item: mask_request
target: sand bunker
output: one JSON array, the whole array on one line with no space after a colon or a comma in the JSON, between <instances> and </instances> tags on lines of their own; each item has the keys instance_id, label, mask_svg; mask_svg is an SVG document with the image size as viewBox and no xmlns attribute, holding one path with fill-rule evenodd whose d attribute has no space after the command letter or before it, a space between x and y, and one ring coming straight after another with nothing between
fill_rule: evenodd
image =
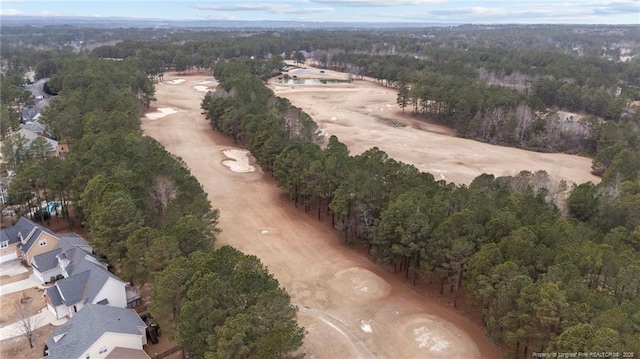
<instances>
[{"instance_id":1,"label":"sand bunker","mask_svg":"<svg viewBox=\"0 0 640 359\"><path fill-rule=\"evenodd\" d=\"M206 79L202 81L198 82L198 85L204 85L216 83L215 79L211 78L207 79Z\"/></svg>"},{"instance_id":2,"label":"sand bunker","mask_svg":"<svg viewBox=\"0 0 640 359\"><path fill-rule=\"evenodd\" d=\"M361 320L360 323L361 330L367 333L371 333L373 332L370 321Z\"/></svg>"},{"instance_id":3,"label":"sand bunker","mask_svg":"<svg viewBox=\"0 0 640 359\"><path fill-rule=\"evenodd\" d=\"M277 235L279 234L279 230L275 228L269 227L264 227L260 229L260 234L264 236L270 236Z\"/></svg>"},{"instance_id":4,"label":"sand bunker","mask_svg":"<svg viewBox=\"0 0 640 359\"><path fill-rule=\"evenodd\" d=\"M402 330L398 332L409 344L423 353L424 357L433 358L461 358L465 357L470 358L479 357L478 353L474 354L469 346L470 340L466 335L458 330L449 323L437 317L422 314L406 317L402 325Z\"/></svg>"},{"instance_id":5,"label":"sand bunker","mask_svg":"<svg viewBox=\"0 0 640 359\"><path fill-rule=\"evenodd\" d=\"M228 149L223 151L222 151L225 156L231 160L224 160L222 163L229 168L233 172L242 173L255 172L255 167L249 164L249 151L245 150L237 149Z\"/></svg>"},{"instance_id":6,"label":"sand bunker","mask_svg":"<svg viewBox=\"0 0 640 359\"><path fill-rule=\"evenodd\" d=\"M198 91L204 92L208 92L211 90L206 86L197 85L192 87L194 88L194 89Z\"/></svg>"},{"instance_id":7,"label":"sand bunker","mask_svg":"<svg viewBox=\"0 0 640 359\"><path fill-rule=\"evenodd\" d=\"M382 298L389 294L391 287L385 280L369 270L357 267L342 270L336 273L329 281L329 285L335 290L339 292L346 293L351 298L361 300L372 300Z\"/></svg>"},{"instance_id":8,"label":"sand bunker","mask_svg":"<svg viewBox=\"0 0 640 359\"><path fill-rule=\"evenodd\" d=\"M153 112L145 114L145 118L152 120L156 120L164 117L178 112L176 109L170 108L158 108L156 112Z\"/></svg>"},{"instance_id":9,"label":"sand bunker","mask_svg":"<svg viewBox=\"0 0 640 359\"><path fill-rule=\"evenodd\" d=\"M169 80L171 81L166 81L167 84L171 84L176 85L180 84L186 81L185 79L179 78L180 79Z\"/></svg>"}]
</instances>

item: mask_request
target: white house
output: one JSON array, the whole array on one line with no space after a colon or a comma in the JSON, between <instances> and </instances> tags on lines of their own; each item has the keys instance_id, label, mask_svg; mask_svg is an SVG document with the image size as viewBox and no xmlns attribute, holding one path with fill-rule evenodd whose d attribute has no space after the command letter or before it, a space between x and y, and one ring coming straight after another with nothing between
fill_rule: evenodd
<instances>
[{"instance_id":1,"label":"white house","mask_svg":"<svg viewBox=\"0 0 640 359\"><path fill-rule=\"evenodd\" d=\"M94 359L98 358L111 359L121 358L134 359L150 359L143 349L146 344L146 325L136 313L131 309L92 304L87 304L76 315L63 325L54 329L51 335L46 342L45 351L47 355L42 359Z\"/></svg>"},{"instance_id":2,"label":"white house","mask_svg":"<svg viewBox=\"0 0 640 359\"><path fill-rule=\"evenodd\" d=\"M112 273L108 271L106 265L101 263L91 255L85 255L81 259L74 261L69 260L66 256L60 255L61 271L64 278L56 281L55 285L46 289L46 301L48 309L59 319L66 316L72 317L87 304L97 304L123 308L127 307L128 303L127 292L127 285Z\"/></svg>"}]
</instances>

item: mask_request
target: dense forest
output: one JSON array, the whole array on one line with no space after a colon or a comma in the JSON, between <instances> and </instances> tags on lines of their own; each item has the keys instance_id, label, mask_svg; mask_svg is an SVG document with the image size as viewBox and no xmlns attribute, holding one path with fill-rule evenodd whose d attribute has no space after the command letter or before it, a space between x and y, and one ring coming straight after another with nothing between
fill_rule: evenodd
<instances>
[{"instance_id":1,"label":"dense forest","mask_svg":"<svg viewBox=\"0 0 640 359\"><path fill-rule=\"evenodd\" d=\"M47 151L24 148L20 137L11 133L3 143L3 154L15 172L9 187L10 203L37 207L43 201L60 201L72 206L77 215L71 217L68 210L63 216L88 230L92 246L122 278L140 286L146 283L153 283L153 293L149 309L168 334L176 334L179 345L188 353L213 358L253 356L286 358L301 345L304 332L296 323L296 309L291 305L289 296L256 257L247 255L228 247L213 250L218 228L218 211L212 208L205 192L180 159L170 154L152 138L141 135L140 117L154 95L153 85L136 60L116 62L80 55L59 57L49 52L49 61L56 62L48 85L51 92L56 94L42 116L59 141L71 149L65 159L43 156ZM3 76L3 115L24 100L21 88L15 82L15 71ZM39 220L46 221L41 210Z\"/></svg>"},{"instance_id":2,"label":"dense forest","mask_svg":"<svg viewBox=\"0 0 640 359\"><path fill-rule=\"evenodd\" d=\"M100 250L130 278L141 282L154 280L165 291L155 293L151 311L172 319L181 345L200 356L222 357L241 347L253 353L295 349L303 338L285 294L255 258L243 257L229 247L203 254L216 237L215 216L195 179L151 139L139 136L139 111L154 97L152 84L167 70L187 72L195 68L212 70L220 85L201 102L211 126L250 150L263 170L273 176L295 206L331 223L346 245L365 247L370 258L418 286L432 282L457 308L464 293L470 310L480 311L487 336L511 357L526 358L533 352L619 351L640 352L640 114L630 103L640 100L640 61L622 61L625 55L638 53L638 27L495 26L463 26L450 28L349 31L248 30L238 31L179 30L137 30L108 39L120 42L82 54L61 43L47 43L51 50L38 50L40 34L32 28L22 36L18 28L2 46L3 60L2 93L13 94L3 104L8 109L25 101L18 82L26 69L33 69L37 78L51 77L49 90L58 94L44 117L58 138L70 143L72 152L65 161L53 160L64 172L48 179L50 171L16 171L29 186L10 189L15 201L54 194L74 199L97 244L101 238L118 238L101 244ZM284 59L304 50L312 54L317 66L349 72L355 81L367 77L398 90L398 104L403 111L454 127L458 135L488 142L540 151L561 151L592 156L594 172L602 175L602 183L574 185L561 211L556 193L548 190L548 174L524 172L512 177L479 176L468 186L455 186L393 159L375 147L355 157L337 137L322 139L312 118L266 88L262 80L278 73ZM240 277L257 280L261 292L249 294L251 306L243 311L233 301L233 293L247 289ZM270 300L280 303L278 332L264 332L273 327L258 321ZM213 283L229 290L208 301L201 297ZM566 121L559 118L560 110L581 113L583 119ZM164 249L162 258L147 258L149 245ZM258 271L248 275L227 270L228 265ZM181 232L202 239L186 247ZM17 165L28 167L29 155L20 155ZM114 205L131 216L115 218ZM4 116L10 128L17 126L16 117ZM244 328L247 336L234 338L232 331ZM139 40L140 31L155 39ZM117 223L112 233L106 230L108 223ZM222 314L215 303L231 309ZM148 266L134 265L143 257ZM33 47L15 46L20 40ZM236 345L234 339L251 345Z\"/></svg>"},{"instance_id":3,"label":"dense forest","mask_svg":"<svg viewBox=\"0 0 640 359\"><path fill-rule=\"evenodd\" d=\"M633 26L461 26L451 28L344 30L268 30L258 29L218 31L203 29L132 29L128 32L112 29L95 38L95 29L68 27L54 28L53 34L61 39L49 37L38 27L9 28L3 36L2 52L7 55L7 69L33 69L38 78L49 77L59 66L54 58L47 57L38 48L45 47L60 55L83 51L101 59L137 59L147 75L156 80L166 69L186 72L193 68L212 69L217 60L237 57L256 60L251 72L261 77L272 75L277 62L276 57L290 58L299 51L307 51L318 66L351 73L354 79L367 77L398 90L398 104L403 110L428 121L438 122L454 128L458 135L486 142L544 152L567 152L595 157L594 171L600 175L610 165L624 143L638 136L637 124L632 121L634 111L630 103L640 100L640 62L631 58L640 52L637 27ZM266 58L273 59L268 67L263 67L257 63ZM96 45L78 50L79 42ZM105 41L118 42L114 45L98 46Z\"/></svg>"}]
</instances>

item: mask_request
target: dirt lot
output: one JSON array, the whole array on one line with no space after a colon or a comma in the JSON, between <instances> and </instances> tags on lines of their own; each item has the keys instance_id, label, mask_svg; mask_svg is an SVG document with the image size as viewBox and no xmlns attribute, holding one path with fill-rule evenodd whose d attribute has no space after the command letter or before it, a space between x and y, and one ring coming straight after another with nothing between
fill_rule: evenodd
<instances>
[{"instance_id":1,"label":"dirt lot","mask_svg":"<svg viewBox=\"0 0 640 359\"><path fill-rule=\"evenodd\" d=\"M234 172L222 162L234 159L224 155L223 151L235 148L230 140L213 132L198 107L204 94L198 86L209 80L202 76L186 76L165 75L165 82L157 85L155 108L176 109L176 113L166 110L165 117L156 115L142 119L144 133L160 141L169 151L181 157L205 188L213 205L221 210L220 225L223 230L217 245L230 244L247 253L257 255L292 296L292 301L300 306L299 320L308 332L303 349L309 358L498 358L502 353L485 338L481 327L436 299L420 295L398 277L371 262L358 252L342 246L329 226L298 210L284 198L272 179L258 171Z\"/></svg>"},{"instance_id":2,"label":"dirt lot","mask_svg":"<svg viewBox=\"0 0 640 359\"><path fill-rule=\"evenodd\" d=\"M30 349L27 339L21 336L5 340L0 342L0 358L5 359L13 358L28 359L38 359L42 358L45 343L47 338L48 338L55 327L52 325L48 325L38 329L35 332L34 348Z\"/></svg>"},{"instance_id":3,"label":"dirt lot","mask_svg":"<svg viewBox=\"0 0 640 359\"><path fill-rule=\"evenodd\" d=\"M25 300L29 301L29 309L32 315L37 313L42 309L46 307L46 302L42 295L44 290L31 288L24 291L12 293L6 295L0 296L0 307L3 308L0 314L0 326L2 326L13 323L18 322L20 318L19 314L15 307L20 300ZM29 299L23 299L25 298L31 298Z\"/></svg>"},{"instance_id":4,"label":"dirt lot","mask_svg":"<svg viewBox=\"0 0 640 359\"><path fill-rule=\"evenodd\" d=\"M323 133L328 136L335 135L348 146L352 154L360 154L375 145L396 160L415 165L421 171L432 173L435 178L468 185L478 174L489 173L499 176L516 174L523 170L535 171L544 170L553 178L561 178L574 183L599 182L599 178L591 174L591 160L584 157L561 154L545 154L488 144L466 139L451 137L452 131L446 127L434 125L402 113L396 103L397 91L377 84L369 79L355 81L351 83L331 83L320 85L283 85L276 77L269 82L269 87L279 96L289 99L292 104L305 110L318 124ZM308 66L305 70L290 70L291 77L297 71L304 71L298 77L310 77L310 71L320 71ZM343 78L344 74L327 71L323 75L338 79Z\"/></svg>"}]
</instances>

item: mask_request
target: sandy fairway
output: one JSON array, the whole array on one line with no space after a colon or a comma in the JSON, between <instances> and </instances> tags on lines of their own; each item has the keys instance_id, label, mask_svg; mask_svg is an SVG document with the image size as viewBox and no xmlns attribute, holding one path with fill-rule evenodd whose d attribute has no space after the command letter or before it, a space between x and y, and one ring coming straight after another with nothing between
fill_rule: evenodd
<instances>
[{"instance_id":1,"label":"sandy fairway","mask_svg":"<svg viewBox=\"0 0 640 359\"><path fill-rule=\"evenodd\" d=\"M375 146L386 152L392 158L416 166L419 170L433 174L435 178L468 185L478 174L489 173L499 176L514 175L523 170L535 171L544 170L553 178L561 178L573 183L599 182L599 178L591 174L591 158L562 154L546 154L487 144L467 139L452 137L449 129L422 121L402 113L396 104L397 91L383 87L369 80L360 80L349 83L314 85L285 85L273 78L268 85L279 96L289 99L292 104L305 110L317 123L324 135L335 135L348 146L352 154L359 154Z\"/></svg>"},{"instance_id":2,"label":"sandy fairway","mask_svg":"<svg viewBox=\"0 0 640 359\"><path fill-rule=\"evenodd\" d=\"M482 328L435 299L419 295L397 276L374 264L357 252L339 244L336 234L328 225L297 209L283 197L273 180L259 171L239 173L233 171L222 163L239 152L222 152L234 148L232 141L212 131L198 107L204 94L193 88L204 77L193 75L180 84L158 84L156 94L157 102L152 106L176 108L179 112L154 121L142 119L144 133L159 140L169 151L181 157L202 184L213 205L221 210L220 225L223 230L218 239L218 245L229 244L247 253L257 255L292 296L292 301L300 307L299 320L308 332L303 349L309 358L497 358L501 356L500 351L485 339ZM250 165L255 166L251 158L247 157ZM176 76L166 75L170 81Z\"/></svg>"}]
</instances>

